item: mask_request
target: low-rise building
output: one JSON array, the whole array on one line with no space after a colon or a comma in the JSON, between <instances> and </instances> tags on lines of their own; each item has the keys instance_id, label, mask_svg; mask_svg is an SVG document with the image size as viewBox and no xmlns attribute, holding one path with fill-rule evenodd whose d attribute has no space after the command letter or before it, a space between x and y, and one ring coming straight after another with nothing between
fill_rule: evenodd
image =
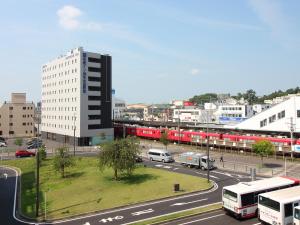
<instances>
[{"instance_id":1,"label":"low-rise building","mask_svg":"<svg viewBox=\"0 0 300 225\"><path fill-rule=\"evenodd\" d=\"M11 93L11 101L5 101L0 109L0 136L7 137L29 137L35 135L34 128L34 118L35 106L33 102L26 102L26 93Z\"/></svg>"}]
</instances>

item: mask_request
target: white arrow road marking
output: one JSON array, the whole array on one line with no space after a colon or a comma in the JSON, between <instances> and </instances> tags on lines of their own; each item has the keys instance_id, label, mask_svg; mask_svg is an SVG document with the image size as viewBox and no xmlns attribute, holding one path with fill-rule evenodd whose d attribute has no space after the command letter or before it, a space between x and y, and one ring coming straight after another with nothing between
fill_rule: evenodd
<instances>
[{"instance_id":1,"label":"white arrow road marking","mask_svg":"<svg viewBox=\"0 0 300 225\"><path fill-rule=\"evenodd\" d=\"M150 209L145 210L132 213L131 212L132 216L139 216L140 215L149 213L154 212L154 210L150 208Z\"/></svg>"},{"instance_id":2,"label":"white arrow road marking","mask_svg":"<svg viewBox=\"0 0 300 225\"><path fill-rule=\"evenodd\" d=\"M174 168L173 171L180 169L178 168Z\"/></svg>"},{"instance_id":3,"label":"white arrow road marking","mask_svg":"<svg viewBox=\"0 0 300 225\"><path fill-rule=\"evenodd\" d=\"M168 169L172 168L169 166L164 166L163 168Z\"/></svg>"},{"instance_id":4,"label":"white arrow road marking","mask_svg":"<svg viewBox=\"0 0 300 225\"><path fill-rule=\"evenodd\" d=\"M89 224L91 223L87 222L83 225L91 225Z\"/></svg>"},{"instance_id":5,"label":"white arrow road marking","mask_svg":"<svg viewBox=\"0 0 300 225\"><path fill-rule=\"evenodd\" d=\"M117 216L112 218L111 217L104 219L99 220L100 224L101 223L113 222L115 220L121 220L125 217L121 216Z\"/></svg>"},{"instance_id":6,"label":"white arrow road marking","mask_svg":"<svg viewBox=\"0 0 300 225\"><path fill-rule=\"evenodd\" d=\"M186 202L176 203L170 206L180 206L193 203L198 202L209 200L206 198L205 199L195 200L196 201Z\"/></svg>"},{"instance_id":7,"label":"white arrow road marking","mask_svg":"<svg viewBox=\"0 0 300 225\"><path fill-rule=\"evenodd\" d=\"M157 167L162 167L164 165L156 164L158 165L154 165Z\"/></svg>"},{"instance_id":8,"label":"white arrow road marking","mask_svg":"<svg viewBox=\"0 0 300 225\"><path fill-rule=\"evenodd\" d=\"M231 177L232 177L232 175L228 173L225 173L216 171L212 171L210 172L224 175Z\"/></svg>"},{"instance_id":9,"label":"white arrow road marking","mask_svg":"<svg viewBox=\"0 0 300 225\"><path fill-rule=\"evenodd\" d=\"M7 173L2 174L4 175L5 179L7 179L8 175Z\"/></svg>"}]
</instances>

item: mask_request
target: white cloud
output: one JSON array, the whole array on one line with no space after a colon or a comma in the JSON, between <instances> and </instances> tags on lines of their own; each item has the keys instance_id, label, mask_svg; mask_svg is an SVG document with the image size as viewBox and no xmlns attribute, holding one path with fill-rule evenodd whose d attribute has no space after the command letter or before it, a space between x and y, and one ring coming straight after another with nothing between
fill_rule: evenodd
<instances>
[{"instance_id":1,"label":"white cloud","mask_svg":"<svg viewBox=\"0 0 300 225\"><path fill-rule=\"evenodd\" d=\"M81 10L71 5L66 5L57 11L57 14L59 18L59 24L64 28L69 30L73 30L78 28L80 27L80 23L78 19L78 17L82 14Z\"/></svg>"},{"instance_id":2,"label":"white cloud","mask_svg":"<svg viewBox=\"0 0 300 225\"><path fill-rule=\"evenodd\" d=\"M193 75L196 75L200 73L200 70L196 68L193 69L189 72Z\"/></svg>"}]
</instances>

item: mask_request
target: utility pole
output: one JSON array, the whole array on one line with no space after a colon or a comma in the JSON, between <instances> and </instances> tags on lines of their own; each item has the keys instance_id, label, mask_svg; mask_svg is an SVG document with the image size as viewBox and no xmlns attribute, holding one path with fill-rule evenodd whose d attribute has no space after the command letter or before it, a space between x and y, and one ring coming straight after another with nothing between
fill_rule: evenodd
<instances>
[{"instance_id":1,"label":"utility pole","mask_svg":"<svg viewBox=\"0 0 300 225\"><path fill-rule=\"evenodd\" d=\"M294 151L293 146L293 134L295 130L295 124L293 122L293 117L290 118L290 123L288 123L290 131L290 137L291 153L291 159L293 159L293 149Z\"/></svg>"},{"instance_id":2,"label":"utility pole","mask_svg":"<svg viewBox=\"0 0 300 225\"><path fill-rule=\"evenodd\" d=\"M207 116L206 130L207 146L207 181L209 184L210 180L210 165L209 150L209 143L208 128L208 113Z\"/></svg>"},{"instance_id":3,"label":"utility pole","mask_svg":"<svg viewBox=\"0 0 300 225\"><path fill-rule=\"evenodd\" d=\"M40 168L39 162L40 164L39 160L40 162L39 157L39 151L37 151L36 154L36 217L40 216L39 215L39 166Z\"/></svg>"}]
</instances>

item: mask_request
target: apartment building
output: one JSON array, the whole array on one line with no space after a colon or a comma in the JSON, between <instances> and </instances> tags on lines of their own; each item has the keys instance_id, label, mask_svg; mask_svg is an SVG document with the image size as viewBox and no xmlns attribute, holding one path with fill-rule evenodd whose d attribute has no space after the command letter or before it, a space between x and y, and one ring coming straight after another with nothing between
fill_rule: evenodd
<instances>
[{"instance_id":1,"label":"apartment building","mask_svg":"<svg viewBox=\"0 0 300 225\"><path fill-rule=\"evenodd\" d=\"M65 55L59 57L49 62L42 66L42 111L41 132L43 138L55 140L59 142L73 144L75 138L76 145L95 145L100 143L100 142L113 139L112 116L111 56L102 54L84 51L83 47L79 47L70 51Z\"/></svg>"},{"instance_id":2,"label":"apartment building","mask_svg":"<svg viewBox=\"0 0 300 225\"><path fill-rule=\"evenodd\" d=\"M11 101L5 101L0 109L0 136L5 137L27 137L34 136L34 113L35 107L33 102L26 102L26 93L11 93Z\"/></svg>"}]
</instances>

